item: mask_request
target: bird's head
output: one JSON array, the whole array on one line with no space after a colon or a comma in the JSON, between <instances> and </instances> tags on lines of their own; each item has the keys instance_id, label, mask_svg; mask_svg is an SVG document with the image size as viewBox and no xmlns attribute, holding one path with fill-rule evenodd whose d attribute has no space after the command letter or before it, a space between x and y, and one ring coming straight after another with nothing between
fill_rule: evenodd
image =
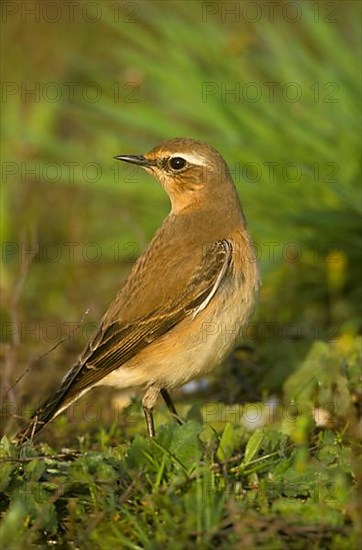
<instances>
[{"instance_id":1,"label":"bird's head","mask_svg":"<svg viewBox=\"0 0 362 550\"><path fill-rule=\"evenodd\" d=\"M230 192L230 187L235 191L229 171L223 158L216 150L204 143L192 139L182 138L175 138L161 143L144 155L121 155L114 158L142 166L145 170L155 176L170 197L173 214L186 209L196 209L202 207L209 207L217 201L226 200Z\"/></svg>"}]
</instances>

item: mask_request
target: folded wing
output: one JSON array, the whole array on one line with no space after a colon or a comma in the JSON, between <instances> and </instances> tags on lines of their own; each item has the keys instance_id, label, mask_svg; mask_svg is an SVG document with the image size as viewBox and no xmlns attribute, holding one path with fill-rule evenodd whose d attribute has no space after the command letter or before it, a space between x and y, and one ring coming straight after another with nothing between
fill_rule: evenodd
<instances>
[{"instance_id":1,"label":"folded wing","mask_svg":"<svg viewBox=\"0 0 362 550\"><path fill-rule=\"evenodd\" d=\"M16 435L16 440L21 441L32 436L85 392L114 370L120 367L144 348L169 331L189 315L195 316L201 311L206 308L228 275L232 256L232 244L227 240L221 240L213 243L207 247L199 264L182 292L160 307L126 325L121 323L116 319L109 319L106 315L93 338L76 365L67 373L59 389L46 401L39 408L32 417L29 426Z\"/></svg>"}]
</instances>

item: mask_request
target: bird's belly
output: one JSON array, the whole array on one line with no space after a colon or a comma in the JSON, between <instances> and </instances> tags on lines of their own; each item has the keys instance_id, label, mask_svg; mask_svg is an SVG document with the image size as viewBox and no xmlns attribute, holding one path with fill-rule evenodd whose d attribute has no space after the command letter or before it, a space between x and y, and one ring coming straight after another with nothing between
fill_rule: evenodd
<instances>
[{"instance_id":1,"label":"bird's belly","mask_svg":"<svg viewBox=\"0 0 362 550\"><path fill-rule=\"evenodd\" d=\"M194 318L190 316L169 332L139 352L136 356L104 378L100 383L115 386L122 388L131 386L144 385L149 386L153 385L171 389L181 385L198 376L210 371L222 361L231 351L236 343L242 336L242 330L245 326L253 310L255 299L255 288L246 289L243 283L238 285L236 280L235 284L222 293Z\"/></svg>"}]
</instances>

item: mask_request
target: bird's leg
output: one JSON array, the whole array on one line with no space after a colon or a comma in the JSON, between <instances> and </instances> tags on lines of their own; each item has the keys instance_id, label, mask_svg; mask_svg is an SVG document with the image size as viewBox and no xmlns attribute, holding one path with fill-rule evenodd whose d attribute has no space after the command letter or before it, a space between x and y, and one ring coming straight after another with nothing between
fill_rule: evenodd
<instances>
[{"instance_id":1,"label":"bird's leg","mask_svg":"<svg viewBox=\"0 0 362 550\"><path fill-rule=\"evenodd\" d=\"M147 427L149 437L151 438L155 437L155 432L153 416L153 410L154 409L143 406L143 409L145 416Z\"/></svg>"},{"instance_id":2,"label":"bird's leg","mask_svg":"<svg viewBox=\"0 0 362 550\"><path fill-rule=\"evenodd\" d=\"M151 438L155 437L155 432L153 416L153 409L158 397L160 390L157 386L149 386L146 391L142 399L142 405L145 416L147 426L148 434Z\"/></svg>"},{"instance_id":3,"label":"bird's leg","mask_svg":"<svg viewBox=\"0 0 362 550\"><path fill-rule=\"evenodd\" d=\"M170 396L167 390L165 389L161 389L161 394L172 416L180 426L181 425L183 424L183 420L180 417L177 412Z\"/></svg>"}]
</instances>

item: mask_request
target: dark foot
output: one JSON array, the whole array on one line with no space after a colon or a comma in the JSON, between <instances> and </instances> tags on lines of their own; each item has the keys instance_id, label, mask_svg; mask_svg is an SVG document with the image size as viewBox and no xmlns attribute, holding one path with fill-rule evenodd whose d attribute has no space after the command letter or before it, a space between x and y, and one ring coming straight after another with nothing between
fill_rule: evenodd
<instances>
[{"instance_id":1,"label":"dark foot","mask_svg":"<svg viewBox=\"0 0 362 550\"><path fill-rule=\"evenodd\" d=\"M178 424L181 425L183 424L183 421L179 416L177 412L170 396L167 390L165 389L161 389L161 394L171 414Z\"/></svg>"}]
</instances>

